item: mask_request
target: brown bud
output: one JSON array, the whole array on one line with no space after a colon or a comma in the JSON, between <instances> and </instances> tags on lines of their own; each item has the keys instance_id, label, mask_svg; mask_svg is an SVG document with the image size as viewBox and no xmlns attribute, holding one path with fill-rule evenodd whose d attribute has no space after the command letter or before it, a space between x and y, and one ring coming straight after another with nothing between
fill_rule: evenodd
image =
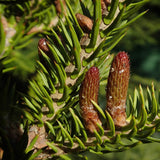
<instances>
[{"instance_id":1,"label":"brown bud","mask_svg":"<svg viewBox=\"0 0 160 160\"><path fill-rule=\"evenodd\" d=\"M95 130L98 131L98 128L97 123L101 125L101 121L99 117L98 113L96 109L92 103L91 100L95 101L97 104L98 99L99 81L99 71L97 67L91 67L88 71L85 76L85 79L83 81L80 89L79 100L83 120L84 120L85 125L86 129L90 131L90 133L93 133Z\"/></svg>"},{"instance_id":2,"label":"brown bud","mask_svg":"<svg viewBox=\"0 0 160 160\"><path fill-rule=\"evenodd\" d=\"M54 59L51 52L50 51L50 50L47 44L49 44L49 43L46 38L41 38L38 43L38 54L41 62L43 63L44 62L43 57L40 51L41 49L53 62L54 60Z\"/></svg>"},{"instance_id":3,"label":"brown bud","mask_svg":"<svg viewBox=\"0 0 160 160\"><path fill-rule=\"evenodd\" d=\"M107 6L111 4L111 0L103 0L106 5Z\"/></svg>"},{"instance_id":4,"label":"brown bud","mask_svg":"<svg viewBox=\"0 0 160 160\"><path fill-rule=\"evenodd\" d=\"M62 12L62 8L60 2L60 0L56 0L54 1L57 13L61 14L60 13ZM64 0L62 0L62 2L64 9L66 9L66 5Z\"/></svg>"},{"instance_id":5,"label":"brown bud","mask_svg":"<svg viewBox=\"0 0 160 160\"><path fill-rule=\"evenodd\" d=\"M41 38L38 43L39 50L40 48L44 53L48 53L49 51L49 49L47 45L48 41L47 42L46 38Z\"/></svg>"},{"instance_id":6,"label":"brown bud","mask_svg":"<svg viewBox=\"0 0 160 160\"><path fill-rule=\"evenodd\" d=\"M77 12L76 17L80 26L84 32L89 33L91 32L93 25L93 21L88 17L79 13L78 14Z\"/></svg>"},{"instance_id":7,"label":"brown bud","mask_svg":"<svg viewBox=\"0 0 160 160\"><path fill-rule=\"evenodd\" d=\"M107 110L111 115L114 121L116 127L120 127L126 125L126 100L128 87L130 72L129 58L126 52L119 52L114 59L111 66L109 76L108 78L108 82L106 90L106 94L107 104L106 108Z\"/></svg>"},{"instance_id":8,"label":"brown bud","mask_svg":"<svg viewBox=\"0 0 160 160\"><path fill-rule=\"evenodd\" d=\"M102 14L105 14L107 10L108 4L109 6L111 2L109 1L111 0L101 0L101 6Z\"/></svg>"},{"instance_id":9,"label":"brown bud","mask_svg":"<svg viewBox=\"0 0 160 160\"><path fill-rule=\"evenodd\" d=\"M107 9L106 5L104 1L105 0L101 0L101 3L102 15L104 11L105 12Z\"/></svg>"}]
</instances>

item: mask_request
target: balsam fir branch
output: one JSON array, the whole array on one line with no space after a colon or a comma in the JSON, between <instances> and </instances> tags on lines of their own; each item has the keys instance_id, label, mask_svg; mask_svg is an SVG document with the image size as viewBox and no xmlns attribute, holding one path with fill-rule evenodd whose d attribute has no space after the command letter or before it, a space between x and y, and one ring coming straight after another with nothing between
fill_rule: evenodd
<instances>
[{"instance_id":1,"label":"balsam fir branch","mask_svg":"<svg viewBox=\"0 0 160 160\"><path fill-rule=\"evenodd\" d=\"M129 96L127 109L123 108L125 113L125 119L127 123L116 128L115 117L110 111L109 100L107 100L107 105L109 109L105 111L98 105L97 97L98 85L100 79L100 84L108 82L108 86L113 81L121 86L118 80L126 82L123 96L123 105L125 105L129 75L128 58L124 52L122 57L120 53L113 59L114 55L110 53L116 45L124 36L127 30L126 28L147 12L145 11L137 15L135 14L147 0L137 1L130 1L126 0L122 1L114 0L110 1L104 0L82 1L58 0L54 2L36 1L33 3L27 2L16 5L23 13L27 20L20 17L21 24L19 24L20 30L16 30L15 36L10 38L12 41L7 48L4 47L5 37L4 30L1 24L0 32L2 33L1 41L2 51L7 56L1 60L3 68L2 75L6 65L12 48L21 47L31 38L30 34L36 23L43 24L52 24L51 13L54 15L53 7L55 4L57 12L56 23L49 31L47 25L44 33L47 35L39 41L37 51L39 55L39 59L36 63L36 74L32 77L28 79L28 93L21 93L16 105L16 111L22 115L21 123L24 129L21 140L23 147L22 151L24 159L35 159L39 154L47 158L60 158L67 159L67 153L73 153L80 154L85 151L91 151L95 153L103 153L121 151L128 149L142 143L160 141L159 139L154 137L153 134L159 131L159 116L158 101L156 97L153 83L151 89L147 88L147 99L143 94L143 89L140 85L139 90L136 89L133 96ZM88 114L81 114L81 108L84 112L84 108L79 106L79 102L86 101L81 97L87 93L87 105L92 106L93 111L98 119L97 124L94 120L94 130L88 127ZM112 76L109 72L116 65L118 65L119 72L126 73L122 79L116 73ZM12 152L12 159L18 159L19 157L5 146L2 140L1 145L4 151L4 155L8 154ZM10 138L6 136L7 145L12 146ZM108 95L114 97L114 90ZM30 143L26 144L24 141L28 139ZM21 25L25 22L29 25L25 26ZM87 81L94 85L88 86ZM31 21L36 17L38 21ZM96 67L95 74L91 74ZM89 129L92 133L91 135L86 129ZM84 16L88 21L83 21ZM36 130L37 134L31 134ZM43 7L44 11L40 12ZM82 80L84 85L81 86ZM97 95L93 98L93 94ZM93 93L94 89L96 93ZM79 98L79 92L81 93Z\"/></svg>"}]
</instances>

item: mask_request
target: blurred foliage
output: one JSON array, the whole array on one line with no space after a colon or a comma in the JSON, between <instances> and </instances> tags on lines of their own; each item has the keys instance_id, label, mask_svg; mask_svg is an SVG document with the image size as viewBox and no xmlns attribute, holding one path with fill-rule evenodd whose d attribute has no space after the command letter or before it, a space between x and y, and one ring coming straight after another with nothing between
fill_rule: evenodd
<instances>
[{"instance_id":1,"label":"blurred foliage","mask_svg":"<svg viewBox=\"0 0 160 160\"><path fill-rule=\"evenodd\" d=\"M12 63L8 65L6 65L6 68L11 67L15 67L15 68L12 72L13 75L23 81L27 80L28 76L32 75L35 71L35 59L37 59L37 45L39 37L43 37L42 36L45 30L47 32L51 27L51 23L56 15L55 8L52 1L49 0L45 1L46 0L41 1L37 0L33 1L27 0L23 0L19 1L15 0L11 1L11 0L2 1L4 0L0 1L0 19L2 19L2 23L5 27L4 30L6 37L5 44L5 48L4 50L0 49L0 56L3 56L4 52L8 57L8 58L12 59ZM1 39L1 34L0 37Z\"/></svg>"},{"instance_id":2,"label":"blurred foliage","mask_svg":"<svg viewBox=\"0 0 160 160\"><path fill-rule=\"evenodd\" d=\"M11 52L10 56L13 60L13 62L7 66L5 67L12 67L16 66L15 70L13 71L13 75L18 79L22 81L27 81L28 76L34 74L35 70L35 66L37 57L37 45L36 47L38 39L36 38L35 37L32 41L32 42L33 43L28 46L24 47L24 48L19 50L15 50Z\"/></svg>"},{"instance_id":3,"label":"blurred foliage","mask_svg":"<svg viewBox=\"0 0 160 160\"><path fill-rule=\"evenodd\" d=\"M160 156L160 154L159 150L160 144L158 143L153 143L151 144L144 144L131 149L123 152L112 153L102 154L104 155L100 154L99 155L92 153L88 152L87 151L84 155L88 157L88 160L108 160L106 159L113 160L123 160L121 159L126 160L158 160Z\"/></svg>"}]
</instances>

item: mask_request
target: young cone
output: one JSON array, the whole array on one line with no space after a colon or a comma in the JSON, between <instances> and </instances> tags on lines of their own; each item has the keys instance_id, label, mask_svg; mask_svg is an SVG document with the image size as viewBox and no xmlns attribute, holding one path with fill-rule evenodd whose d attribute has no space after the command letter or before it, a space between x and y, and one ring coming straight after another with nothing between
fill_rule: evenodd
<instances>
[{"instance_id":1,"label":"young cone","mask_svg":"<svg viewBox=\"0 0 160 160\"><path fill-rule=\"evenodd\" d=\"M129 81L130 71L129 58L126 52L119 52L114 59L111 66L109 75L108 80L106 91L107 104L106 108L107 110L111 115L114 121L116 127L120 127L126 125L126 101L128 85Z\"/></svg>"},{"instance_id":2,"label":"young cone","mask_svg":"<svg viewBox=\"0 0 160 160\"><path fill-rule=\"evenodd\" d=\"M82 112L82 117L84 121L86 129L90 131L92 134L94 131L98 131L98 129L97 122L100 126L101 125L101 121L99 117L98 113L96 109L92 103L91 100L95 101L97 104L98 99L99 81L99 71L97 67L91 67L88 71L85 76L85 78L82 83L80 90L79 99L80 97L80 107Z\"/></svg>"}]
</instances>

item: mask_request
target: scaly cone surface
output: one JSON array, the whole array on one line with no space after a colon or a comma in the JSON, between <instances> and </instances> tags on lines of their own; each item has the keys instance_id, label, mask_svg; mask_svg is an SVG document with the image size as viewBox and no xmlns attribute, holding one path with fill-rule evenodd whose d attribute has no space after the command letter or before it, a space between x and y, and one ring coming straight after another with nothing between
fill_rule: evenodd
<instances>
[{"instance_id":1,"label":"scaly cone surface","mask_svg":"<svg viewBox=\"0 0 160 160\"><path fill-rule=\"evenodd\" d=\"M106 91L107 104L106 108L109 113L110 113L112 117L116 127L120 127L126 125L126 101L128 86L130 73L130 69L129 58L126 52L119 52L114 59L111 66L107 84Z\"/></svg>"},{"instance_id":2,"label":"scaly cone surface","mask_svg":"<svg viewBox=\"0 0 160 160\"><path fill-rule=\"evenodd\" d=\"M93 104L92 104L91 100L95 101L97 104L98 99L99 81L99 69L96 67L91 67L88 71L85 76L85 78L82 83L80 90L80 96L79 94L80 101L79 101L82 113L82 117L84 121L86 129L89 130L92 134L94 131L98 131L98 128L97 123L101 125L101 122L97 111Z\"/></svg>"}]
</instances>

